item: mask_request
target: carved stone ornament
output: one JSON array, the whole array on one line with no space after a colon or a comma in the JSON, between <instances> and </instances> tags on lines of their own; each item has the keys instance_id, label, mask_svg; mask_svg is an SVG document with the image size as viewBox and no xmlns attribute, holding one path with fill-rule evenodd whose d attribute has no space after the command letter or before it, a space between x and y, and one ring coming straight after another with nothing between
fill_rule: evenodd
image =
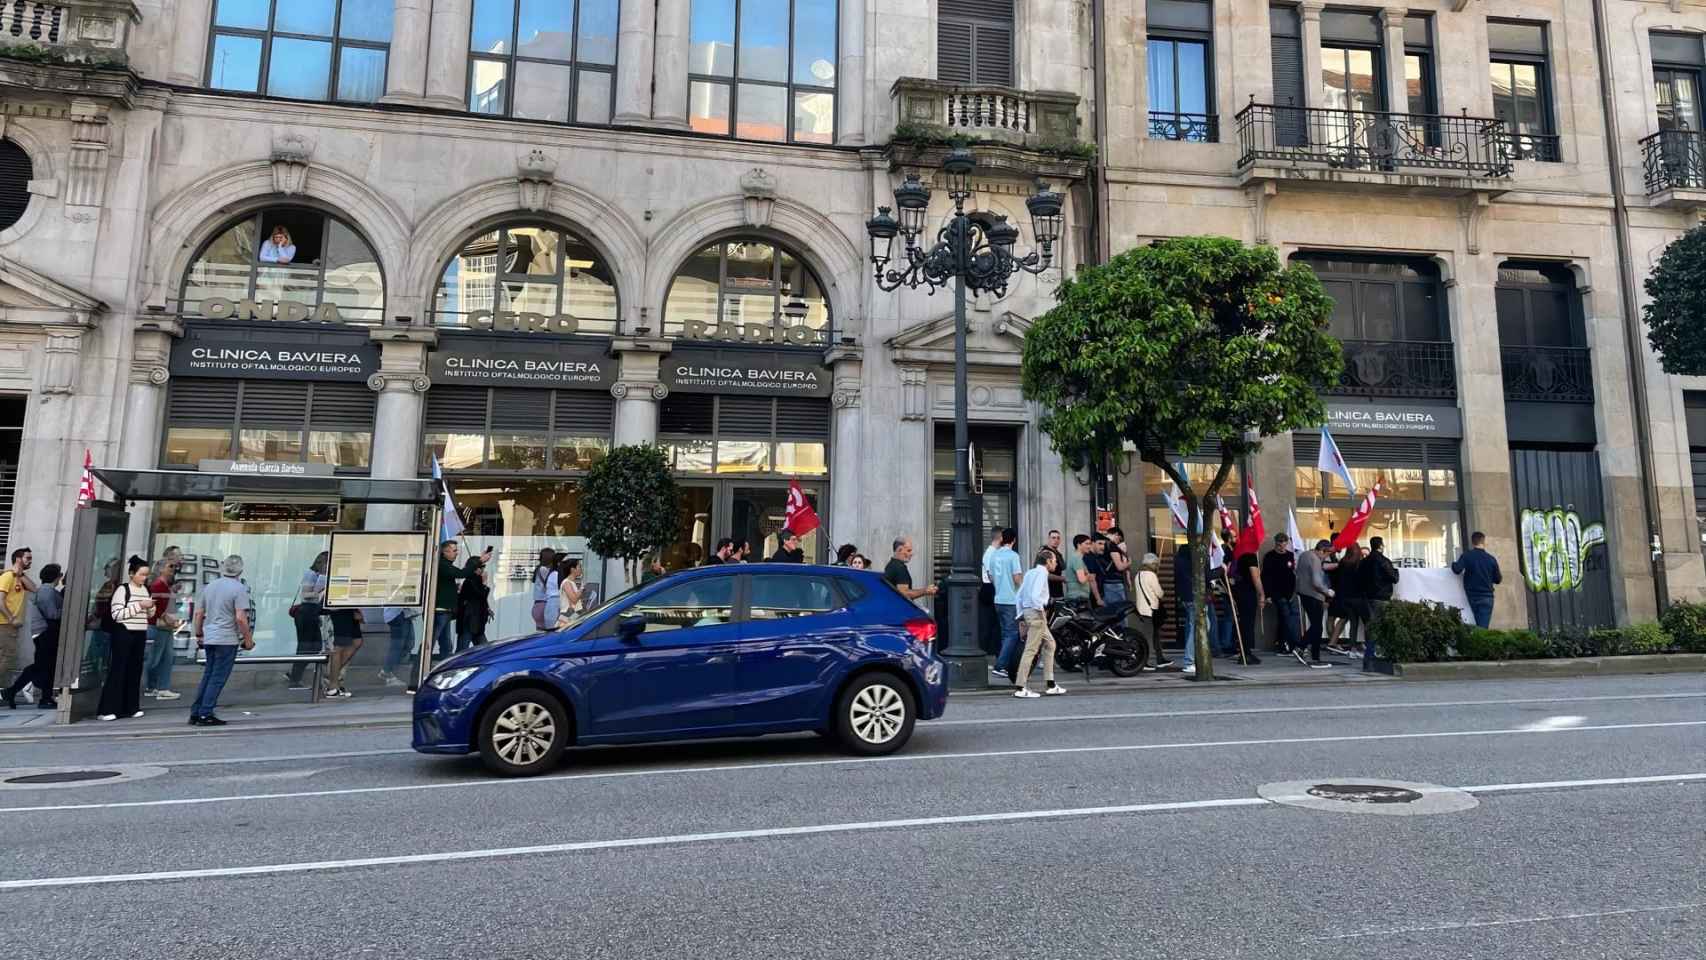
<instances>
[{"instance_id":1,"label":"carved stone ornament","mask_svg":"<svg viewBox=\"0 0 1706 960\"><path fill-rule=\"evenodd\" d=\"M741 176L739 183L744 201L744 218L748 226L762 228L770 226L777 188L776 178L763 168L756 167Z\"/></svg>"},{"instance_id":2,"label":"carved stone ornament","mask_svg":"<svg viewBox=\"0 0 1706 960\"><path fill-rule=\"evenodd\" d=\"M426 393L431 387L431 379L426 374L393 373L377 372L370 375L366 382L369 389L375 392L382 392L392 383L399 384L399 389L406 388L415 393Z\"/></svg>"},{"instance_id":3,"label":"carved stone ornament","mask_svg":"<svg viewBox=\"0 0 1706 960\"><path fill-rule=\"evenodd\" d=\"M300 195L304 190L314 143L301 134L291 130L275 138L271 153L271 167L275 192L287 196Z\"/></svg>"},{"instance_id":4,"label":"carved stone ornament","mask_svg":"<svg viewBox=\"0 0 1706 960\"><path fill-rule=\"evenodd\" d=\"M65 195L66 215L75 222L90 222L97 218L88 211L71 209L79 207L99 208L103 204L109 157L110 130L107 105L75 98L71 103L70 116L72 123L71 141L67 167L68 175Z\"/></svg>"},{"instance_id":5,"label":"carved stone ornament","mask_svg":"<svg viewBox=\"0 0 1706 960\"><path fill-rule=\"evenodd\" d=\"M618 381L609 388L613 398L619 401L627 399L632 395L634 399L643 399L647 397L654 401L661 401L667 398L669 392L667 386L660 382L642 382Z\"/></svg>"},{"instance_id":6,"label":"carved stone ornament","mask_svg":"<svg viewBox=\"0 0 1706 960\"><path fill-rule=\"evenodd\" d=\"M518 203L522 208L531 211L544 210L549 204L551 190L556 178L557 161L540 148L534 148L517 158Z\"/></svg>"},{"instance_id":7,"label":"carved stone ornament","mask_svg":"<svg viewBox=\"0 0 1706 960\"><path fill-rule=\"evenodd\" d=\"M857 386L837 387L831 395L832 406L839 409L855 409L859 407L861 398L861 391Z\"/></svg>"},{"instance_id":8,"label":"carved stone ornament","mask_svg":"<svg viewBox=\"0 0 1706 960\"><path fill-rule=\"evenodd\" d=\"M45 394L75 394L78 384L78 375L81 365L82 332L78 332L66 335L50 334L46 339L40 385L41 392Z\"/></svg>"},{"instance_id":9,"label":"carved stone ornament","mask_svg":"<svg viewBox=\"0 0 1706 960\"><path fill-rule=\"evenodd\" d=\"M902 384L902 407L901 416L902 420L919 421L926 419L928 412L927 382L928 376L926 367L909 365L899 367Z\"/></svg>"}]
</instances>

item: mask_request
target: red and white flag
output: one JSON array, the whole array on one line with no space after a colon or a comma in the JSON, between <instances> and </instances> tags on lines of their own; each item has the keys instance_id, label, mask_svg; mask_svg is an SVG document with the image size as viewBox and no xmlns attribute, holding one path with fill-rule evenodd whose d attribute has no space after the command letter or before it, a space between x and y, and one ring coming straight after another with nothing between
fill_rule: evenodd
<instances>
[{"instance_id":1,"label":"red and white flag","mask_svg":"<svg viewBox=\"0 0 1706 960\"><path fill-rule=\"evenodd\" d=\"M1354 512L1343 529L1339 531L1332 541L1332 548L1336 551L1357 543L1368 522L1380 489L1380 482L1377 480L1367 493L1363 501Z\"/></svg>"},{"instance_id":2,"label":"red and white flag","mask_svg":"<svg viewBox=\"0 0 1706 960\"><path fill-rule=\"evenodd\" d=\"M1238 536L1235 549L1236 555L1241 556L1246 553L1260 553L1262 544L1265 539L1265 527L1261 511L1253 485L1246 479L1246 491L1249 508L1249 520Z\"/></svg>"},{"instance_id":3,"label":"red and white flag","mask_svg":"<svg viewBox=\"0 0 1706 960\"><path fill-rule=\"evenodd\" d=\"M81 477L77 505L80 509L90 506L96 500L95 481L92 471L92 455L87 448L85 454L85 460Z\"/></svg>"},{"instance_id":4,"label":"red and white flag","mask_svg":"<svg viewBox=\"0 0 1706 960\"><path fill-rule=\"evenodd\" d=\"M786 502L785 528L798 536L803 536L820 527L820 519L804 494L797 480L791 481Z\"/></svg>"}]
</instances>

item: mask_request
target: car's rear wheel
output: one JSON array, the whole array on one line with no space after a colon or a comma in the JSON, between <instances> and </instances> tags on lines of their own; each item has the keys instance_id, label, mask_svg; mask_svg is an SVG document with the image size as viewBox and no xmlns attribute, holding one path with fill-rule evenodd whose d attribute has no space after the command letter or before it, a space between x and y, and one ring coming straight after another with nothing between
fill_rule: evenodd
<instances>
[{"instance_id":1,"label":"car's rear wheel","mask_svg":"<svg viewBox=\"0 0 1706 960\"><path fill-rule=\"evenodd\" d=\"M482 760L491 771L506 776L531 776L550 770L558 763L570 737L569 720L563 702L543 689L521 688L500 694L483 714L479 731L479 749Z\"/></svg>"},{"instance_id":2,"label":"car's rear wheel","mask_svg":"<svg viewBox=\"0 0 1706 960\"><path fill-rule=\"evenodd\" d=\"M900 749L910 738L916 721L916 706L911 691L903 681L889 674L874 673L861 676L848 686L837 702L835 721L836 736L847 749L860 755L884 755Z\"/></svg>"}]
</instances>

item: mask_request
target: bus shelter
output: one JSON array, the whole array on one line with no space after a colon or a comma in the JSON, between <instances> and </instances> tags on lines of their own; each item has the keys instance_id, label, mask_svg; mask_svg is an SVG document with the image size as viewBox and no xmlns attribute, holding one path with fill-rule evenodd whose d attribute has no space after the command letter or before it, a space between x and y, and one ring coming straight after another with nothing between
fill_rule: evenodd
<instances>
[{"instance_id":1,"label":"bus shelter","mask_svg":"<svg viewBox=\"0 0 1706 960\"><path fill-rule=\"evenodd\" d=\"M243 557L255 649L241 652L222 701L237 706L319 701L336 646L344 646L342 668L384 688L422 683L431 665L431 625L441 504L437 482L423 479L392 480L330 474L305 475L299 464L205 462L201 471L94 469L111 495L77 511L68 563L56 676L59 724L94 715L108 670L111 646L102 612L126 577L127 559L137 555L153 564L172 547L181 559L171 579L171 680L181 698L174 703L145 701L145 708L189 707L204 659L191 630L202 587L221 576L221 561L232 555ZM132 543L132 512L140 504L152 504L153 525ZM303 604L305 582L324 592L318 604ZM353 625L359 642L351 643L338 622Z\"/></svg>"}]
</instances>

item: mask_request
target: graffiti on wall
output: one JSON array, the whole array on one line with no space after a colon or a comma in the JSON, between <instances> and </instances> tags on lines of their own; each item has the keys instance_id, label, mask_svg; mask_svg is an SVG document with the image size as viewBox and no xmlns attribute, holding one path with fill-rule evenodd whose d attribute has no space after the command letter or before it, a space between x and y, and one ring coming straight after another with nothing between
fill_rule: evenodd
<instances>
[{"instance_id":1,"label":"graffiti on wall","mask_svg":"<svg viewBox=\"0 0 1706 960\"><path fill-rule=\"evenodd\" d=\"M1520 516L1520 534L1524 577L1530 589L1537 592L1554 592L1580 589L1584 580L1583 573L1587 556L1592 549L1606 543L1603 523L1584 525L1576 512L1555 507L1549 510L1524 509Z\"/></svg>"}]
</instances>

